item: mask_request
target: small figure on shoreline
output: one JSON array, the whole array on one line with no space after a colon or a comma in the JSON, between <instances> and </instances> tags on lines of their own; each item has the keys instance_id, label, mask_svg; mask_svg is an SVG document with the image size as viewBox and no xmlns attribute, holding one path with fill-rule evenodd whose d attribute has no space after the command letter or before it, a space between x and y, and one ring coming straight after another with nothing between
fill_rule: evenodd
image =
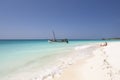
<instances>
[{"instance_id":1,"label":"small figure on shoreline","mask_svg":"<svg viewBox=\"0 0 120 80\"><path fill-rule=\"evenodd\" d=\"M107 42L103 43L101 43L100 46L107 46Z\"/></svg>"}]
</instances>

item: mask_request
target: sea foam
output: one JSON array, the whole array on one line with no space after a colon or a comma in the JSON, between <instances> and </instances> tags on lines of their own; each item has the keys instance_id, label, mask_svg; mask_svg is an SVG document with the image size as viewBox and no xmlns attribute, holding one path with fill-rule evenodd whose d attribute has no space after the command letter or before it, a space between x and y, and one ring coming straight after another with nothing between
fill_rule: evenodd
<instances>
[{"instance_id":1,"label":"sea foam","mask_svg":"<svg viewBox=\"0 0 120 80\"><path fill-rule=\"evenodd\" d=\"M66 57L60 58L59 60L59 64L51 68L46 68L48 69L44 70L42 74L39 74L41 75L37 77L32 79L33 80L50 80L55 77L60 77L63 71L71 65L78 61L79 60L84 58L85 56L84 57L80 55L82 54L79 52L80 53L76 52L78 53L74 53ZM75 50L87 49L91 47L91 45L87 45L85 46L79 46L75 47ZM87 54L86 56L88 56Z\"/></svg>"}]
</instances>

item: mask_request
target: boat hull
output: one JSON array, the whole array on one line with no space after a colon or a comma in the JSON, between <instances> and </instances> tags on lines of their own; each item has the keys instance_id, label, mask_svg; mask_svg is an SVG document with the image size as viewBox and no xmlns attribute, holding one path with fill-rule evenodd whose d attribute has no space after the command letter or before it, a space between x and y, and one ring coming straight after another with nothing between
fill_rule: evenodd
<instances>
[{"instance_id":1,"label":"boat hull","mask_svg":"<svg viewBox=\"0 0 120 80\"><path fill-rule=\"evenodd\" d=\"M48 40L49 43L56 42L63 42L68 43L68 40L66 39L61 39L57 40Z\"/></svg>"}]
</instances>

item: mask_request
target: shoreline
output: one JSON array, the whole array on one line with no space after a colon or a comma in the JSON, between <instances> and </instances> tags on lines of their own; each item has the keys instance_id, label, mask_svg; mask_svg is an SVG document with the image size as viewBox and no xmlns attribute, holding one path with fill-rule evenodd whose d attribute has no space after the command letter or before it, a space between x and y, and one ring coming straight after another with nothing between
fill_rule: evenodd
<instances>
[{"instance_id":1,"label":"shoreline","mask_svg":"<svg viewBox=\"0 0 120 80\"><path fill-rule=\"evenodd\" d=\"M74 65L80 64L79 67L77 65L78 69L81 65L82 64L86 63L84 62L86 59L91 57L92 55L93 57L92 52L92 51L98 48L96 45L97 44L90 44L88 45L78 46L74 48L74 52L71 54L70 54L67 56L61 59L60 62L62 64L59 64L51 68L49 68L44 72L41 74L40 74L37 76L31 79L31 80L65 80L70 79L69 78L70 74L69 74L67 78L66 75L67 77L66 72L69 71L67 72L72 73L71 75L72 77L74 73L71 72L73 69L77 71L77 68L75 68L76 66ZM64 76L65 76L65 79L64 78L62 79L61 79L63 75ZM75 76L78 74L74 75ZM88 52L89 50L89 54Z\"/></svg>"},{"instance_id":2,"label":"shoreline","mask_svg":"<svg viewBox=\"0 0 120 80\"><path fill-rule=\"evenodd\" d=\"M119 60L120 54L119 46L120 48L120 42L107 42L107 44L108 45L104 46L104 43L99 43L83 45L84 46L78 46L74 47L74 51L67 56L62 57L64 58L60 58L59 62L53 66L51 67L49 67L42 71L42 72L38 70L38 71L33 73L32 76L24 74L17 75L16 76L14 75L10 77L9 75L8 78L3 79L6 80L14 80L18 79L23 80L120 80L120 67L119 63L120 59ZM102 44L102 46L100 45ZM23 75L23 77L21 76Z\"/></svg>"},{"instance_id":3,"label":"shoreline","mask_svg":"<svg viewBox=\"0 0 120 80\"><path fill-rule=\"evenodd\" d=\"M78 59L74 64L71 65L67 68L63 72L60 77L56 77L50 80L83 80L83 73L82 73L83 71L82 70L84 68L85 64L87 64L88 60L92 59L95 55L93 53L90 53L90 55L82 59ZM91 47L95 45L92 45L90 46L90 45L86 45L86 48L88 47ZM96 48L98 48L98 46L96 46L96 48L94 50L92 50L93 51L96 50ZM85 46L82 46L81 49L84 48ZM97 44L98 45L98 44ZM86 49L87 50L87 49Z\"/></svg>"},{"instance_id":4,"label":"shoreline","mask_svg":"<svg viewBox=\"0 0 120 80\"><path fill-rule=\"evenodd\" d=\"M95 49L95 45L94 47L95 44L89 44L80 46L73 47L73 48L72 52L67 55L63 54L66 55L61 58L60 56L58 59L59 60L58 63L57 63L52 66L49 66L42 69L44 70L40 70L34 71L35 70L31 68L31 66L29 67L33 70L31 70L32 72L32 74L30 74L31 72L29 74L29 70L28 72L24 71L23 73L24 68L26 71L27 67L23 68L22 67L17 71L14 73L13 71L13 74L7 75L5 77L1 77L2 79L3 80L17 80L15 79L24 80L50 80L61 77L61 76L64 72L66 70L70 68L70 66L72 66L77 63L77 61L81 60L81 61L85 58L91 55L90 53L89 55L87 51L85 51L86 49L90 51L93 50L93 46ZM14 74L17 73L19 74Z\"/></svg>"},{"instance_id":5,"label":"shoreline","mask_svg":"<svg viewBox=\"0 0 120 80\"><path fill-rule=\"evenodd\" d=\"M107 46L100 47L96 50L94 51L92 56L88 57L85 59L77 61L76 63L71 65L70 67L65 70L64 71L59 78L50 79L53 80L120 80L120 63L119 65L120 59L119 60L120 55L119 52L120 54L119 46L120 48L120 42L109 42Z\"/></svg>"}]
</instances>

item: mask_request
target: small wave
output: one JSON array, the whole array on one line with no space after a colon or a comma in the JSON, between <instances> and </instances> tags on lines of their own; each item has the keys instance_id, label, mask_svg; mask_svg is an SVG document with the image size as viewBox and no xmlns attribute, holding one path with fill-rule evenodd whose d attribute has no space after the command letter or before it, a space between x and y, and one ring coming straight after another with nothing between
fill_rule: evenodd
<instances>
[{"instance_id":1,"label":"small wave","mask_svg":"<svg viewBox=\"0 0 120 80\"><path fill-rule=\"evenodd\" d=\"M50 68L50 67L43 70L41 74L40 72L40 75L33 78L32 80L50 80L54 78L55 77L60 77L63 71L71 65L74 64L79 60L84 58L83 55L82 57L80 53L78 53L74 54L73 52L73 54L66 57L61 58L60 57L58 62L59 64L58 63L55 67L55 65Z\"/></svg>"},{"instance_id":2,"label":"small wave","mask_svg":"<svg viewBox=\"0 0 120 80\"><path fill-rule=\"evenodd\" d=\"M63 72L63 70L64 70L70 66L70 65L75 64L78 60L83 59L88 55L84 54L81 53L85 53L86 50L82 50L83 49L89 48L92 46L90 45L87 45L83 46L79 46L75 47L75 49L74 52L69 54L69 55L62 57L56 58L58 59L57 63L50 66L48 66L44 67L39 70L34 72L34 68L33 71L32 76L30 72L30 75L28 71L28 74L26 74L30 76L26 76L25 74L26 78L27 79L22 79L22 78L18 80L49 80L50 80L54 78L55 77L60 77ZM17 77L13 80L17 80L17 78L21 78L18 76L19 77L15 76ZM12 80L14 79L12 78L8 80ZM75 51L76 50L80 50L82 51ZM21 75L23 74L22 72Z\"/></svg>"},{"instance_id":3,"label":"small wave","mask_svg":"<svg viewBox=\"0 0 120 80\"><path fill-rule=\"evenodd\" d=\"M91 47L91 45L87 45L83 46L78 46L73 49L78 50L85 49Z\"/></svg>"}]
</instances>

